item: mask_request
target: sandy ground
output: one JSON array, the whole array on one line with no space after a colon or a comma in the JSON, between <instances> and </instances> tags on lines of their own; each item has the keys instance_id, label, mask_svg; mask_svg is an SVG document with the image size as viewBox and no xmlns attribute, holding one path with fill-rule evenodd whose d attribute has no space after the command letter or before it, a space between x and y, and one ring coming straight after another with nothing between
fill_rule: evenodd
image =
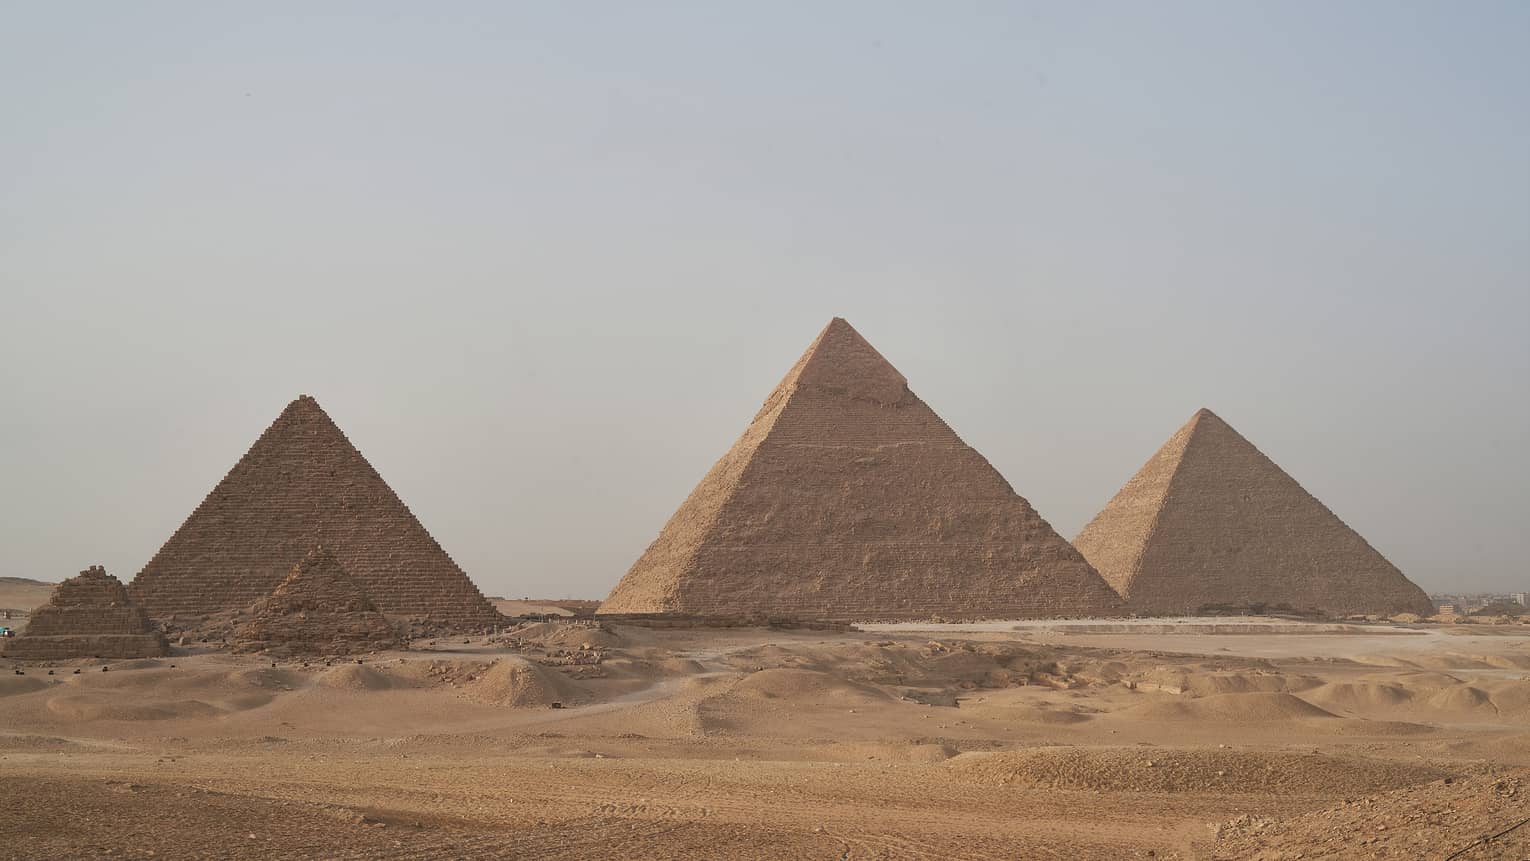
<instances>
[{"instance_id":1,"label":"sandy ground","mask_svg":"<svg viewBox=\"0 0 1530 861\"><path fill-rule=\"evenodd\" d=\"M16 577L0 577L0 612L5 610L29 612L34 608L47 602L56 584ZM25 629L25 617L19 617L11 620L0 618L0 625L19 630Z\"/></svg>"},{"instance_id":2,"label":"sandy ground","mask_svg":"<svg viewBox=\"0 0 1530 861\"><path fill-rule=\"evenodd\" d=\"M574 615L571 611L546 602L534 600L516 600L501 598L490 598L491 602L498 611L508 616L519 616L542 615L547 616L570 617Z\"/></svg>"},{"instance_id":3,"label":"sandy ground","mask_svg":"<svg viewBox=\"0 0 1530 861\"><path fill-rule=\"evenodd\" d=\"M1530 814L1530 626L1470 629L1309 626L1254 620L1232 633L1189 619L1176 628L1086 630L1064 624L1007 623L984 626L884 626L848 634L762 630L662 631L561 622L535 624L497 639L419 641L415 649L325 665L192 650L161 660L25 667L0 679L0 858L415 859L1096 859L1391 858L1530 859L1530 825L1498 835Z\"/></svg>"}]
</instances>

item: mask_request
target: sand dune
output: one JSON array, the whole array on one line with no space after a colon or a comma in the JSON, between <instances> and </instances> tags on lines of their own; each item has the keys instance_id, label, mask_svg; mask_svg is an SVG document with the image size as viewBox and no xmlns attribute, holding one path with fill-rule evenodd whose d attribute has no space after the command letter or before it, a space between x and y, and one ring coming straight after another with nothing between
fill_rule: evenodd
<instances>
[{"instance_id":1,"label":"sand dune","mask_svg":"<svg viewBox=\"0 0 1530 861\"><path fill-rule=\"evenodd\" d=\"M731 687L729 693L736 696L769 699L801 700L805 703L836 704L878 704L887 702L890 698L887 694L871 686L844 680L823 672L795 669L770 669L749 674Z\"/></svg>"},{"instance_id":2,"label":"sand dune","mask_svg":"<svg viewBox=\"0 0 1530 861\"><path fill-rule=\"evenodd\" d=\"M1245 694L1221 694L1198 698L1151 702L1132 707L1120 713L1135 719L1169 721L1212 721L1242 723L1255 723L1335 718L1333 713L1289 693L1249 693Z\"/></svg>"},{"instance_id":3,"label":"sand dune","mask_svg":"<svg viewBox=\"0 0 1530 861\"><path fill-rule=\"evenodd\" d=\"M224 710L200 700L171 700L126 702L118 698L98 695L62 695L51 698L47 704L49 711L62 718L78 721L158 721L185 718L210 718L223 714Z\"/></svg>"},{"instance_id":4,"label":"sand dune","mask_svg":"<svg viewBox=\"0 0 1530 861\"><path fill-rule=\"evenodd\" d=\"M1396 709L1411 704L1414 700L1413 692L1400 684L1377 682L1343 682L1328 685L1308 693L1308 700L1327 708L1353 712L1367 712Z\"/></svg>"}]
</instances>

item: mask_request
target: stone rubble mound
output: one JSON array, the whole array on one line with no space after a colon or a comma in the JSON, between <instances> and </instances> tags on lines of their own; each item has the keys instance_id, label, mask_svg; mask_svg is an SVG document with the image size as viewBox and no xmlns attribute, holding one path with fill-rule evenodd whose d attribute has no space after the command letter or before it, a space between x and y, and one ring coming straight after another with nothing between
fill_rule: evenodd
<instances>
[{"instance_id":1,"label":"stone rubble mound","mask_svg":"<svg viewBox=\"0 0 1530 861\"><path fill-rule=\"evenodd\" d=\"M233 644L236 651L281 651L291 654L343 655L383 650L399 646L400 639L394 626L376 607L364 589L347 574L335 556L323 547L316 547L302 560L270 595L250 608L250 620L236 629Z\"/></svg>"}]
</instances>

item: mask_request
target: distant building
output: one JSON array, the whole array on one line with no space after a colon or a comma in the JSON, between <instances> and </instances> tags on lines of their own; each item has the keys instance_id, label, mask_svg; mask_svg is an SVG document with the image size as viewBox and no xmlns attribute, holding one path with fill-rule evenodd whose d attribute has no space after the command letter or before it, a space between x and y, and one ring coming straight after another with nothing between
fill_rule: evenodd
<instances>
[{"instance_id":1,"label":"distant building","mask_svg":"<svg viewBox=\"0 0 1530 861\"><path fill-rule=\"evenodd\" d=\"M1530 606L1530 593L1524 592L1511 593L1510 597L1513 602L1521 605L1522 606Z\"/></svg>"},{"instance_id":2,"label":"distant building","mask_svg":"<svg viewBox=\"0 0 1530 861\"><path fill-rule=\"evenodd\" d=\"M1437 615L1444 617L1453 616L1457 613L1457 605L1450 603L1444 603L1439 606Z\"/></svg>"}]
</instances>

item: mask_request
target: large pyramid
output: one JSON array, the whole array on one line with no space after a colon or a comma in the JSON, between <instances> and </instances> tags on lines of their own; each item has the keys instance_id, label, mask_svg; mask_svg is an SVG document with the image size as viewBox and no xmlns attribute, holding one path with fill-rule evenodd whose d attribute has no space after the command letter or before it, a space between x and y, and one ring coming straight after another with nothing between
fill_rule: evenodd
<instances>
[{"instance_id":1,"label":"large pyramid","mask_svg":"<svg viewBox=\"0 0 1530 861\"><path fill-rule=\"evenodd\" d=\"M236 630L234 640L240 651L280 648L295 653L340 655L394 648L400 639L392 624L380 613L364 590L350 577L332 554L323 547L316 547L297 564L271 595L256 603L251 609L252 618Z\"/></svg>"},{"instance_id":2,"label":"large pyramid","mask_svg":"<svg viewBox=\"0 0 1530 861\"><path fill-rule=\"evenodd\" d=\"M270 594L315 545L326 545L384 613L463 626L491 625L500 618L495 610L311 396L294 399L136 577L130 587L137 601L155 618L190 617L243 608Z\"/></svg>"},{"instance_id":3,"label":"large pyramid","mask_svg":"<svg viewBox=\"0 0 1530 861\"><path fill-rule=\"evenodd\" d=\"M1182 614L1215 607L1282 606L1334 615L1432 613L1429 597L1363 539L1229 425L1208 410L1199 410L1139 471L1079 535L1073 543L1125 599L1129 610L1146 614Z\"/></svg>"},{"instance_id":4,"label":"large pyramid","mask_svg":"<svg viewBox=\"0 0 1530 861\"><path fill-rule=\"evenodd\" d=\"M150 621L141 607L133 605L123 584L99 566L92 566L75 577L63 581L55 588L47 604L34 610L22 635L8 642L3 653L8 658L51 660L86 657L126 659L168 655L168 645L164 636Z\"/></svg>"},{"instance_id":5,"label":"large pyramid","mask_svg":"<svg viewBox=\"0 0 1530 861\"><path fill-rule=\"evenodd\" d=\"M1120 600L1074 548L1061 538L980 454L965 444L907 385L905 378L843 319L833 319L774 390L743 435L702 480L600 608L601 613L665 613L712 616L771 615L804 619L869 620L1006 618L1090 615L1117 611Z\"/></svg>"}]
</instances>

